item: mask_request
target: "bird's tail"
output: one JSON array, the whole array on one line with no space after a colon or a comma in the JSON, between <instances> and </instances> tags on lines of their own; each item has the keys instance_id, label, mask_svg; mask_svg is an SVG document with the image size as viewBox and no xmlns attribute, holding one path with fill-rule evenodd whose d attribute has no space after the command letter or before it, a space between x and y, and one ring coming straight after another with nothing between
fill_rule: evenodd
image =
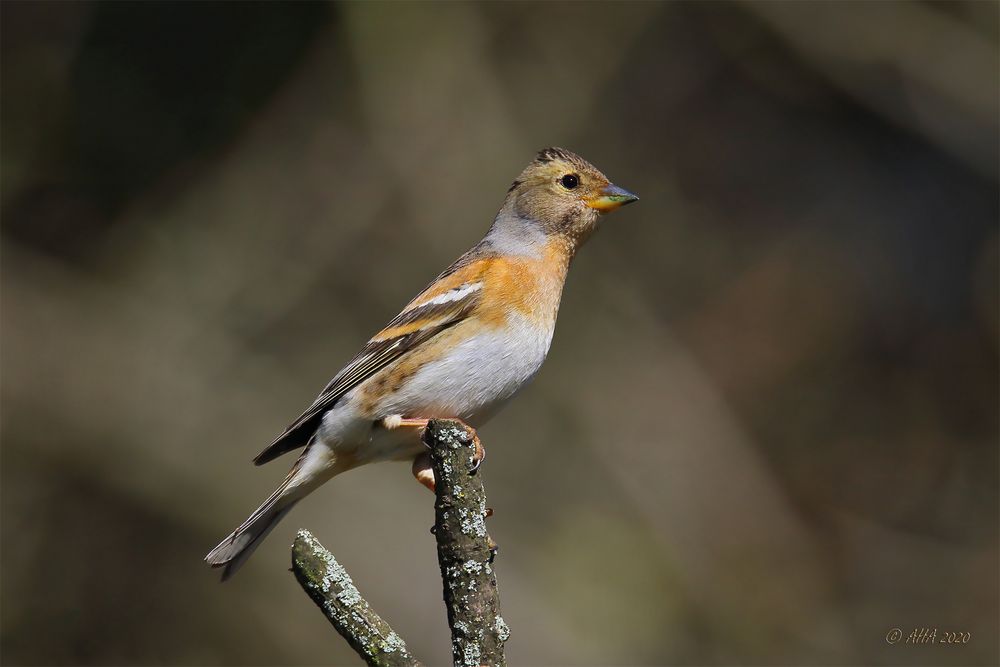
<instances>
[{"instance_id":1,"label":"bird's tail","mask_svg":"<svg viewBox=\"0 0 1000 667\"><path fill-rule=\"evenodd\" d=\"M205 561L213 567L224 567L222 581L228 580L249 558L260 543L299 500L302 496L290 497L289 488L294 472L238 527L205 557Z\"/></svg>"},{"instance_id":2,"label":"bird's tail","mask_svg":"<svg viewBox=\"0 0 1000 667\"><path fill-rule=\"evenodd\" d=\"M313 442L307 447L279 487L238 527L204 558L213 567L224 567L222 581L228 580L249 558L260 543L297 502L330 478L344 470L331 450L321 443Z\"/></svg>"}]
</instances>

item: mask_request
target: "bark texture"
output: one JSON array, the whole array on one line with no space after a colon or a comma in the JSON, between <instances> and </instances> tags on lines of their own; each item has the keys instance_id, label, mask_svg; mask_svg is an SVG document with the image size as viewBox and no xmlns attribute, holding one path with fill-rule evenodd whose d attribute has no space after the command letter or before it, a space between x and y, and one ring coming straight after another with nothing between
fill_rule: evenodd
<instances>
[{"instance_id":1,"label":"bark texture","mask_svg":"<svg viewBox=\"0 0 1000 667\"><path fill-rule=\"evenodd\" d=\"M417 667L421 664L409 653L404 642L380 616L370 608L366 600L362 597L348 574L329 551L306 530L300 530L293 545L292 554L292 569L298 581L339 633L364 660L371 667Z\"/></svg>"},{"instance_id":2,"label":"bark texture","mask_svg":"<svg viewBox=\"0 0 1000 667\"><path fill-rule=\"evenodd\" d=\"M496 548L487 531L485 521L487 514L486 494L480 477L475 471L476 434L459 422L448 420L434 420L428 425L424 438L430 449L436 484L435 522L438 556L444 588L444 595L452 637L453 664L457 666L468 667L505 665L504 643L510 634L507 626L500 614L498 590L493 564Z\"/></svg>"}]
</instances>

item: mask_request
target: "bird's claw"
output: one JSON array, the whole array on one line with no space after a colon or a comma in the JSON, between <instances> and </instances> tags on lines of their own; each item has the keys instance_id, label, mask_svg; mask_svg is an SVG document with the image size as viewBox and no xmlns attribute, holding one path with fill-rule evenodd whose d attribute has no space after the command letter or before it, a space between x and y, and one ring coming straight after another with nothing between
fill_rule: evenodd
<instances>
[{"instance_id":1,"label":"bird's claw","mask_svg":"<svg viewBox=\"0 0 1000 667\"><path fill-rule=\"evenodd\" d=\"M477 434L474 439L475 445L475 452L472 458L472 464L470 468L470 474L476 474L476 473L484 460L486 456L486 450L482 445Z\"/></svg>"}]
</instances>

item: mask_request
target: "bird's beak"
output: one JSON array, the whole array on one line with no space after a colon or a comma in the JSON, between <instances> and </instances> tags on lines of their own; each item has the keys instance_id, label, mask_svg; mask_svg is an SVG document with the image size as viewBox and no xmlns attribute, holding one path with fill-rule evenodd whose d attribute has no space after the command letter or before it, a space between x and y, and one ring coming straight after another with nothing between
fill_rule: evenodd
<instances>
[{"instance_id":1,"label":"bird's beak","mask_svg":"<svg viewBox=\"0 0 1000 667\"><path fill-rule=\"evenodd\" d=\"M622 188L612 184L608 184L595 196L584 201L587 206L603 213L614 210L624 205L639 200L638 196Z\"/></svg>"}]
</instances>

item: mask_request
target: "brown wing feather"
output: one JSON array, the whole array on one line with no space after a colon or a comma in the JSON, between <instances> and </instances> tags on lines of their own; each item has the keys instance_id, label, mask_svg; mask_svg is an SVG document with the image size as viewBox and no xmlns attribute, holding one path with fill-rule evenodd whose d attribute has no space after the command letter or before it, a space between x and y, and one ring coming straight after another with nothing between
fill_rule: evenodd
<instances>
[{"instance_id":1,"label":"brown wing feather","mask_svg":"<svg viewBox=\"0 0 1000 667\"><path fill-rule=\"evenodd\" d=\"M306 445L319 427L323 414L334 406L348 392L393 362L443 331L465 319L478 302L480 294L477 289L457 299L440 303L426 303L419 305L421 298L417 298L384 329L369 341L365 348L348 363L328 384L308 409L294 421L266 448L254 458L255 465L262 465L288 452ZM463 284L450 289L461 289Z\"/></svg>"}]
</instances>

